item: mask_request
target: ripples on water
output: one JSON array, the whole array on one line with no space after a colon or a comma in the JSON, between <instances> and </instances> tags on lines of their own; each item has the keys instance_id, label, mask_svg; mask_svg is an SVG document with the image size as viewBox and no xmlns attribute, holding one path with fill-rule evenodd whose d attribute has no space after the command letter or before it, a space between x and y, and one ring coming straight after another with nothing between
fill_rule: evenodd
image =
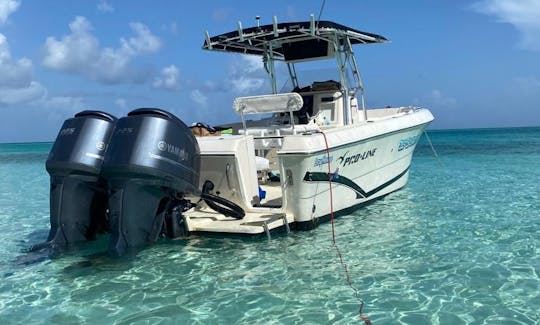
<instances>
[{"instance_id":1,"label":"ripples on water","mask_svg":"<svg viewBox=\"0 0 540 325\"><path fill-rule=\"evenodd\" d=\"M48 178L43 165L51 144L0 145L0 226L2 239L0 273L0 323L104 323L135 324L159 323L226 324L323 324L327 323L348 324L358 320L358 303L352 290L346 286L344 275L331 243L331 226L325 223L312 232L297 232L268 241L263 238L192 237L188 240L163 241L131 257L115 260L100 254L108 244L106 236L54 259L44 256L28 256L22 252L30 245L46 239L49 227L48 212ZM540 185L540 128L431 132L430 136L441 157L440 161L434 159L425 141L419 144L406 188L336 221L336 240L348 266L353 283L366 302L365 313L376 324L534 324L540 322L540 238Z\"/></svg>"}]
</instances>

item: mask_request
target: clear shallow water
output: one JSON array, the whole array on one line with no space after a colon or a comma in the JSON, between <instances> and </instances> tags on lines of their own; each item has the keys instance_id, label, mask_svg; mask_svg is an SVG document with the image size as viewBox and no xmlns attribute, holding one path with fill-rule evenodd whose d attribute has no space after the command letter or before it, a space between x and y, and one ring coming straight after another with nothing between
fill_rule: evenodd
<instances>
[{"instance_id":1,"label":"clear shallow water","mask_svg":"<svg viewBox=\"0 0 540 325\"><path fill-rule=\"evenodd\" d=\"M188 240L164 241L130 258L114 260L96 254L106 246L106 237L55 259L43 257L32 263L24 252L29 245L46 239L49 227L48 206L48 177L43 167L51 144L0 144L0 259L0 323L44 323L193 324L294 324L350 324L358 321L358 302L347 285L331 241L331 224L324 224L312 232L297 232L268 241L263 238L192 237ZM436 161L424 137L416 150L408 187L336 221L336 240L348 266L352 281L366 303L364 313L376 324L534 324L540 322L540 128L507 129L431 132L430 136L441 158Z\"/></svg>"}]
</instances>

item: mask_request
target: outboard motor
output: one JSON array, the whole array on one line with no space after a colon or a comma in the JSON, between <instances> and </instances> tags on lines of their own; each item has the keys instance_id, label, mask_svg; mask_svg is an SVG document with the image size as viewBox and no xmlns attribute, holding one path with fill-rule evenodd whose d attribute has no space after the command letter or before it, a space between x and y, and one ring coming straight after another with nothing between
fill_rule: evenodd
<instances>
[{"instance_id":1,"label":"outboard motor","mask_svg":"<svg viewBox=\"0 0 540 325\"><path fill-rule=\"evenodd\" d=\"M51 177L50 196L50 218L51 228L46 245L63 246L79 241L93 239L97 232L106 230L107 224L106 212L107 206L107 194L106 183L100 176L103 161L116 121L116 117L100 111L82 111L64 122L46 162L46 168Z\"/></svg>"},{"instance_id":2,"label":"outboard motor","mask_svg":"<svg viewBox=\"0 0 540 325\"><path fill-rule=\"evenodd\" d=\"M132 247L139 247L157 240L162 231L165 220L165 215L178 205L184 194L198 193L200 163L199 146L190 129L179 119L170 113L159 109L141 108L131 112L125 117L118 120L103 167L103 175L108 181L110 192L109 199L110 237L109 252L120 256Z\"/></svg>"}]
</instances>

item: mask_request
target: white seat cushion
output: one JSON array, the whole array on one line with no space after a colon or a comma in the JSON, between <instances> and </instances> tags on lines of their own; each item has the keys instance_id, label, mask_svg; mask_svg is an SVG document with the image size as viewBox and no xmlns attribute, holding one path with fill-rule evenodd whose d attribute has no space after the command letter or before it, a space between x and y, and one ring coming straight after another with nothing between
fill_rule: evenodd
<instances>
[{"instance_id":1,"label":"white seat cushion","mask_svg":"<svg viewBox=\"0 0 540 325\"><path fill-rule=\"evenodd\" d=\"M269 163L269 160L263 157L255 156L256 164L256 168L258 171L271 169L270 168Z\"/></svg>"}]
</instances>

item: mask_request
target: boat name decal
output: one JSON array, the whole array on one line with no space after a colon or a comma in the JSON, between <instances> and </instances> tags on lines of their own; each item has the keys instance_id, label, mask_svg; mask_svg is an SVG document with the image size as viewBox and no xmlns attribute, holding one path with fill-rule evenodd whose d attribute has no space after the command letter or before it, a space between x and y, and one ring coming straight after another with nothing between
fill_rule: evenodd
<instances>
[{"instance_id":1,"label":"boat name decal","mask_svg":"<svg viewBox=\"0 0 540 325\"><path fill-rule=\"evenodd\" d=\"M179 147L172 144L167 143L164 141L160 141L157 143L157 147L160 151L169 153L179 158L179 160L186 160L189 158L189 154L183 149Z\"/></svg>"},{"instance_id":2,"label":"boat name decal","mask_svg":"<svg viewBox=\"0 0 540 325\"><path fill-rule=\"evenodd\" d=\"M317 167L323 165L328 164L328 162L332 162L333 160L333 156L327 157L329 156L325 155L317 158L315 158L314 167Z\"/></svg>"},{"instance_id":3,"label":"boat name decal","mask_svg":"<svg viewBox=\"0 0 540 325\"><path fill-rule=\"evenodd\" d=\"M372 149L365 151L364 152L350 155L348 155L348 151L342 156L338 158L338 162L344 167L348 165L354 164L362 160L364 160L375 155L377 148L372 148Z\"/></svg>"},{"instance_id":4,"label":"boat name decal","mask_svg":"<svg viewBox=\"0 0 540 325\"><path fill-rule=\"evenodd\" d=\"M415 145L417 142L420 136L421 135L417 135L415 136L411 136L400 140L399 142L398 151L401 151L409 148Z\"/></svg>"}]
</instances>

